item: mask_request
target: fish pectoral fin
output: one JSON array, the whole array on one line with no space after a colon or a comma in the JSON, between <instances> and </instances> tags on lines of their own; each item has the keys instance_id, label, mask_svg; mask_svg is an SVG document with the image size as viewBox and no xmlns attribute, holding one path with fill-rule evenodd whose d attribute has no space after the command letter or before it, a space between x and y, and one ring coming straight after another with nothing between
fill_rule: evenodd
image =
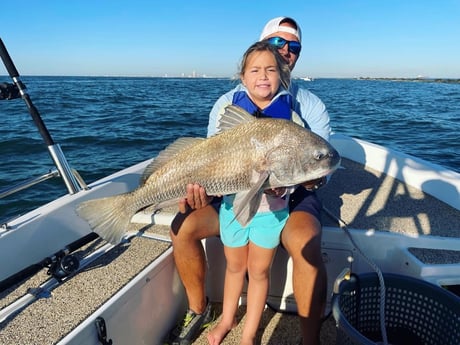
<instances>
[{"instance_id":1,"label":"fish pectoral fin","mask_svg":"<svg viewBox=\"0 0 460 345\"><path fill-rule=\"evenodd\" d=\"M262 194L260 190L256 194L249 198L250 192L241 192L236 194L234 201L234 206L235 218L240 224L240 225L244 227L248 225L256 213L258 209Z\"/></svg>"},{"instance_id":2,"label":"fish pectoral fin","mask_svg":"<svg viewBox=\"0 0 460 345\"><path fill-rule=\"evenodd\" d=\"M263 191L262 187L265 182L269 177L269 172L262 172L256 182L249 191L241 192L237 193L234 200L233 205L235 214L235 218L243 227L248 225L256 213L259 207Z\"/></svg>"}]
</instances>

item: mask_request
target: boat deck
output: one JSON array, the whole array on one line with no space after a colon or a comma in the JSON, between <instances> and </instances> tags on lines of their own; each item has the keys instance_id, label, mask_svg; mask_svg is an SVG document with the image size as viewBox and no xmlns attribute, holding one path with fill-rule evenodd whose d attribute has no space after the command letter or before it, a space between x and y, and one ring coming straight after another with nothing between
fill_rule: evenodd
<instances>
[{"instance_id":1,"label":"boat deck","mask_svg":"<svg viewBox=\"0 0 460 345\"><path fill-rule=\"evenodd\" d=\"M171 246L167 242L139 237L134 237L129 244L120 245L95 261L88 267L53 290L50 296L43 296L0 326L0 344L55 344L119 290L144 268ZM345 159L342 164L344 168L337 171L326 187L319 191L324 204L332 214L337 215L353 229L370 229L415 235L429 235L459 238L460 211L453 208L418 190L406 186L392 178L372 170L364 170L362 166ZM277 313L267 308L264 314L259 334L261 344L298 344L300 340L297 318L293 315ZM3 308L47 280L49 277L44 270L17 286L0 294L1 308ZM414 249L414 253L422 262L445 263L460 263L460 251L448 251L424 249ZM323 324L321 339L323 345L335 344L335 330L334 322L330 316ZM242 324L242 323L226 337L223 344L237 344ZM102 241L97 239L76 254L83 256L102 245ZM147 233L158 233L162 236L168 236L168 227L155 225L148 229ZM322 221L325 226L337 227L337 221L324 212ZM204 333L194 344L207 344ZM133 230L140 230L145 225L133 224ZM217 318L220 314L221 305L215 304ZM244 321L244 307L240 307L240 317Z\"/></svg>"},{"instance_id":2,"label":"boat deck","mask_svg":"<svg viewBox=\"0 0 460 345\"><path fill-rule=\"evenodd\" d=\"M133 238L130 243L118 246L96 260L80 272L52 290L51 295L45 295L27 307L23 311L6 322L0 332L0 344L54 344L62 338L98 308L161 254L171 246L167 243L143 238ZM24 295L31 289L37 288L49 278L45 270L43 270L14 289L7 290L0 295L2 308ZM102 240L98 239L88 245L81 251L77 252L77 257L82 257L104 244ZM143 226L138 224L132 227L140 228Z\"/></svg>"},{"instance_id":3,"label":"boat deck","mask_svg":"<svg viewBox=\"0 0 460 345\"><path fill-rule=\"evenodd\" d=\"M397 233L402 233L413 236L418 235L428 235L448 237L460 237L460 231L459 223L460 217L460 211L453 208L433 197L422 192L418 189L408 186L389 176L370 169L363 169L360 164L344 159L342 163L343 169L339 169L333 176L326 187L318 191L324 204L333 214L338 215L347 223L349 228L360 229L386 230ZM326 215L322 218L324 225L336 225L335 221Z\"/></svg>"}]
</instances>

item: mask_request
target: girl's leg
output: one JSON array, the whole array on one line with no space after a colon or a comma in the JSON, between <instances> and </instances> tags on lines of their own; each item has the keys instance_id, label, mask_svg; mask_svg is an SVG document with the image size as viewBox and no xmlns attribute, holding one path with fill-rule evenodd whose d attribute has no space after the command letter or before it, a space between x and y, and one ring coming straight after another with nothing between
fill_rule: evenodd
<instances>
[{"instance_id":1,"label":"girl's leg","mask_svg":"<svg viewBox=\"0 0 460 345\"><path fill-rule=\"evenodd\" d=\"M233 248L224 246L224 250L227 264L226 269L224 288L223 311L221 320L216 327L211 330L207 335L208 343L211 345L219 345L223 339L230 330L236 325L235 316L237 311L239 298L240 298L244 283L245 276L247 269L248 246Z\"/></svg>"},{"instance_id":2,"label":"girl's leg","mask_svg":"<svg viewBox=\"0 0 460 345\"><path fill-rule=\"evenodd\" d=\"M247 302L246 320L244 326L241 344L253 345L258 327L265 307L269 284L269 278L270 268L275 252L276 248L272 249L261 248L249 241L248 262L248 272L249 278Z\"/></svg>"}]
</instances>

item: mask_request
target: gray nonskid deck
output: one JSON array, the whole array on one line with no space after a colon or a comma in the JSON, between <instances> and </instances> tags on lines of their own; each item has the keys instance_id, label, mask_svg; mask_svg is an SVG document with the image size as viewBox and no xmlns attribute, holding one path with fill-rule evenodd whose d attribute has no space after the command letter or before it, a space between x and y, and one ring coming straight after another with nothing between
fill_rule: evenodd
<instances>
[{"instance_id":1,"label":"gray nonskid deck","mask_svg":"<svg viewBox=\"0 0 460 345\"><path fill-rule=\"evenodd\" d=\"M258 344L269 345L297 345L301 343L299 319L296 315L276 312L268 308L263 313L262 319L257 332L256 339ZM243 330L245 319L245 306L240 306L237 317L238 324L224 339L222 345L238 345L240 342L240 336ZM320 340L322 345L334 345L336 342L336 333L335 322L332 316L329 315L323 323L321 329ZM209 330L216 326L220 319L222 308L221 304L215 303L213 306L216 312L217 318L214 322L210 324L208 328L203 331L193 344L196 345L208 345L206 336Z\"/></svg>"},{"instance_id":2,"label":"gray nonskid deck","mask_svg":"<svg viewBox=\"0 0 460 345\"><path fill-rule=\"evenodd\" d=\"M93 262L77 274L54 289L49 297L39 299L2 325L0 329L0 344L10 345L29 344L45 345L56 343L96 310L134 277L166 250L170 247L169 243L139 237L131 239L131 243L118 246ZM49 278L45 269L24 282L13 291L5 291L0 295L2 308L24 295L31 288L36 288ZM85 249L75 254L82 256L102 245L102 241L98 239L89 244ZM140 229L141 225L133 224L133 228Z\"/></svg>"},{"instance_id":3,"label":"gray nonskid deck","mask_svg":"<svg viewBox=\"0 0 460 345\"><path fill-rule=\"evenodd\" d=\"M349 228L356 229L369 229L381 231L383 230L411 235L429 235L460 238L460 211L413 187L408 186L393 178L369 168L363 169L362 165L343 158L342 163L343 168L336 171L326 186L318 191L323 203L331 212L340 217L347 223ZM338 224L325 213L323 219L323 225L335 226Z\"/></svg>"}]
</instances>

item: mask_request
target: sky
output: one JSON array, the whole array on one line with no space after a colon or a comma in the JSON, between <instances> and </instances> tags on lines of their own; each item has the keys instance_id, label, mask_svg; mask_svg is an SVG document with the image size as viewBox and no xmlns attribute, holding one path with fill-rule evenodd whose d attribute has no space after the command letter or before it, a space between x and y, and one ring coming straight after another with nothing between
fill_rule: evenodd
<instances>
[{"instance_id":1,"label":"sky","mask_svg":"<svg viewBox=\"0 0 460 345\"><path fill-rule=\"evenodd\" d=\"M278 16L290 16L297 20L302 30L302 52L292 75L300 77L327 78L380 77L397 77L460 78L460 0L275 0L256 1L244 0L225 1L183 0L24 0L20 1L2 1L0 8L0 35L21 76L32 75L97 76L187 76L235 77L243 52L259 38L260 32L267 21ZM7 75L6 69L0 64L0 75Z\"/></svg>"}]
</instances>

